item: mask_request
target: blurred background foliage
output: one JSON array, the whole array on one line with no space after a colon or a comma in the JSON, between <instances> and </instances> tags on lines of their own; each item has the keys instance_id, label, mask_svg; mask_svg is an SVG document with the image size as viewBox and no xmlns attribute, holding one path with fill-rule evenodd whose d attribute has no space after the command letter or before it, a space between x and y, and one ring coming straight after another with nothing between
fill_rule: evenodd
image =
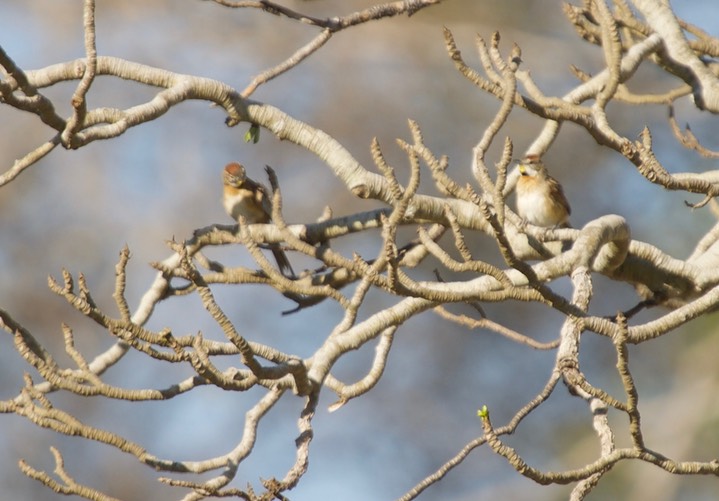
<instances>
[{"instance_id":1,"label":"blurred background foliage","mask_svg":"<svg viewBox=\"0 0 719 501\"><path fill-rule=\"evenodd\" d=\"M112 141L95 142L75 152L57 149L0 191L0 304L63 360L61 321L73 327L78 347L90 358L114 341L46 289L47 275L60 276L61 268L85 273L95 299L113 315L114 264L124 243L132 250L126 295L134 306L155 275L147 263L170 255L165 240L188 238L194 229L228 221L219 201L221 167L230 160L243 161L254 178L263 180L265 163L279 172L288 222L313 221L327 204L338 215L377 207L377 202L355 199L316 157L263 131L258 145L243 143L247 123L227 129L221 109L190 101ZM504 53L517 41L524 63L547 95L562 95L577 83L568 70L570 63L594 74L603 68L601 51L579 40L562 14L561 2L550 0L450 0L410 17L387 19L341 32L302 65L259 89L253 96L335 136L368 168L373 168L368 144L376 136L390 162L406 181L408 164L393 140L408 137L407 119L417 120L431 149L450 158L449 173L462 183L470 180L471 149L498 108L497 100L479 91L454 70L444 48L442 25L452 30L466 59L479 67L473 37L500 31ZM491 333L458 328L428 312L399 329L385 375L373 391L330 415L326 410L333 397L326 391L314 424L310 471L291 495L292 500L384 500L399 497L482 432L476 410L485 403L500 426L541 389L552 367L554 352L536 352ZM242 90L258 72L283 60L317 33L310 27L252 10L231 10L206 1L97 1L97 52L183 73L215 78ZM716 457L719 371L716 364L717 321L711 315L655 341L631 348L632 370L639 389L648 446L677 459ZM602 150L583 130L569 124L545 157L553 174L562 181L573 208L575 227L603 214L618 213L628 218L634 238L652 243L681 259L715 221L708 209L692 211L682 203L690 195L668 192L647 182L617 153ZM258 394L226 394L208 387L170 401L136 404L55 394L50 399L86 422L139 442L157 456L193 461L224 452L241 437L244 413ZM153 474L130 457L87 441L57 436L11 415L3 416L0 437L0 481L6 499L56 500L59 496L22 475L15 464L20 456L37 468L54 469L48 446L59 446L74 477L121 499L178 500L182 493L159 486ZM34 69L84 56L81 2L45 0L4 0L0 6L0 44L23 70ZM292 305L273 291L256 286L215 288L218 301L245 336L307 357L341 317L341 310L329 302L284 318L279 313ZM587 407L561 389L508 440L533 467L557 470L578 467L598 454ZM519 476L500 458L482 447L421 498L451 500L566 499L569 487L541 487ZM716 478L674 477L648 466L623 464L602 481L592 499L715 499ZM263 421L256 450L237 476L247 482L282 474L291 465L301 400L287 397ZM648 124L654 136L657 155L670 171L703 171L714 163L680 149L666 124L667 109L658 106L642 108L614 104L609 115L619 132L633 138ZM4 169L53 135L35 117L4 106L0 108L0 161ZM194 296L162 302L147 327L220 339L222 334ZM488 316L544 342L557 337L563 317L535 304L485 304ZM109 382L129 388L163 387L189 375L189 367L171 367L131 354L105 375ZM583 338L582 368L590 381L623 399L610 340L588 333ZM89 93L89 105L123 107L149 100L154 89L101 76ZM28 367L14 351L9 335L0 337L0 399L17 395ZM635 304L632 288L596 277L593 313L610 314ZM517 108L500 135L512 137L519 157L542 127L542 121ZM679 16L719 36L717 6L710 0L674 4ZM293 1L285 5L319 17L347 14L373 3L357 0ZM676 110L680 123L687 120L707 147L719 148L711 123L687 102ZM373 351L368 346L339 363L333 373L347 382L364 375ZM676 83L648 65L631 82L632 89L665 90ZM371 258L378 248L378 234L349 237L336 248ZM234 247L211 250L210 256L232 264L253 265L245 249ZM74 82L45 90L66 117ZM477 256L497 261L494 243L480 235L470 241ZM392 303L392 297L370 295L364 315ZM436 194L426 170L421 192ZM430 261L413 276L432 278ZM568 294L568 282L559 281L551 287ZM661 312L649 311L635 321L658 316ZM466 306L454 305L452 311L472 313Z\"/></svg>"}]
</instances>

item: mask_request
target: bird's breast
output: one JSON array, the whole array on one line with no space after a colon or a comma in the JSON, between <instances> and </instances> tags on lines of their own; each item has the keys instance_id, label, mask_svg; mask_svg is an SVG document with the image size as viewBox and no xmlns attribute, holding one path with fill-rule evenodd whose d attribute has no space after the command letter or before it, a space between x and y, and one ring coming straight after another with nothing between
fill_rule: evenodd
<instances>
[{"instance_id":1,"label":"bird's breast","mask_svg":"<svg viewBox=\"0 0 719 501\"><path fill-rule=\"evenodd\" d=\"M235 221L239 221L239 217L243 216L249 224L262 223L268 223L270 219L268 215L257 201L252 191L239 189L232 193L225 192L223 199L223 204L226 211Z\"/></svg>"}]
</instances>

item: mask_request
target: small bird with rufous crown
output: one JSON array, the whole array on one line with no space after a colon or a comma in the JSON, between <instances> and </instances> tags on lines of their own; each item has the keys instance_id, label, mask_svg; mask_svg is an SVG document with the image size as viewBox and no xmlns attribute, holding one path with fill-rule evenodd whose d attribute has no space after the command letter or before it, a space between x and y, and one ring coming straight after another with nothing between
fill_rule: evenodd
<instances>
[{"instance_id":1,"label":"small bird with rufous crown","mask_svg":"<svg viewBox=\"0 0 719 501\"><path fill-rule=\"evenodd\" d=\"M248 224L265 224L270 223L272 210L270 197L267 188L261 184L247 177L246 171L243 165L235 161L226 165L222 173L223 187L223 205L228 215L238 222L241 215ZM282 274L289 278L294 278L295 274L285 253L277 244L272 244L270 248Z\"/></svg>"}]
</instances>

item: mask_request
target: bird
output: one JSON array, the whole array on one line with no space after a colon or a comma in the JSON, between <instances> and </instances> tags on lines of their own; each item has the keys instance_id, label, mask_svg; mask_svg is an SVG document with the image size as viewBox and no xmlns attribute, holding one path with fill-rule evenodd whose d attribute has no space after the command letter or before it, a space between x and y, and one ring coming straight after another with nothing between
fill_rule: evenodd
<instances>
[{"instance_id":1,"label":"bird","mask_svg":"<svg viewBox=\"0 0 719 501\"><path fill-rule=\"evenodd\" d=\"M517 181L516 190L517 213L526 221L537 226L553 228L567 228L571 227L569 220L571 209L560 183L548 174L546 167L540 160L539 156L535 154L529 154L519 164L519 171L521 175Z\"/></svg>"},{"instance_id":2,"label":"bird","mask_svg":"<svg viewBox=\"0 0 719 501\"><path fill-rule=\"evenodd\" d=\"M271 222L271 216L272 208L269 193L265 186L247 177L245 167L236 161L226 164L222 174L223 186L223 205L227 213L231 218L238 222L241 215L248 224L266 224ZM282 274L289 278L294 278L295 274L285 253L277 244L272 244L270 248Z\"/></svg>"}]
</instances>

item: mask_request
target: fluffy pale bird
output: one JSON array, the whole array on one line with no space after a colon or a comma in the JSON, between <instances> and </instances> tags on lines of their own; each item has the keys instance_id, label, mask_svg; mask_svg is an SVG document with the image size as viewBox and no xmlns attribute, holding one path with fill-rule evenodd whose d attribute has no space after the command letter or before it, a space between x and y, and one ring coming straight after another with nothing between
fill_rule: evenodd
<instances>
[{"instance_id":1,"label":"fluffy pale bird","mask_svg":"<svg viewBox=\"0 0 719 501\"><path fill-rule=\"evenodd\" d=\"M519 171L521 175L517 181L516 190L517 212L523 219L532 224L544 227L570 227L569 219L571 209L560 183L549 175L546 168L537 155L528 155L519 163Z\"/></svg>"}]
</instances>

